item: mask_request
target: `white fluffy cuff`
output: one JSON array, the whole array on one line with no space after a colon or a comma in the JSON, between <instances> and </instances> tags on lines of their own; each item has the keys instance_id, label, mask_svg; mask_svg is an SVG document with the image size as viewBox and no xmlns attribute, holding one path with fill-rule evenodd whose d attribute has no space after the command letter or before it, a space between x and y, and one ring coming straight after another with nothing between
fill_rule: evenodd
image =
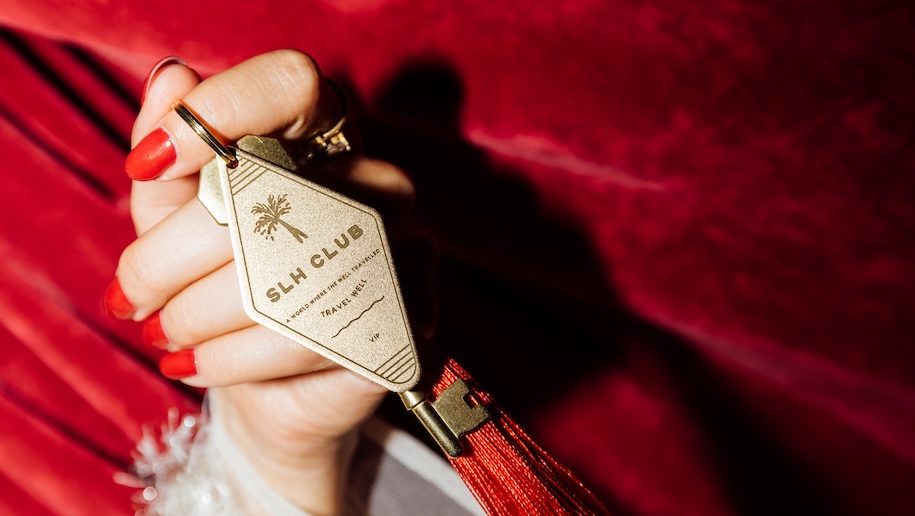
<instances>
[{"instance_id":1,"label":"white fluffy cuff","mask_svg":"<svg viewBox=\"0 0 915 516\"><path fill-rule=\"evenodd\" d=\"M133 474L120 474L115 481L140 489L136 498L139 514L154 516L230 516L243 515L300 516L306 514L274 491L254 469L239 448L234 444L220 415L218 390L208 393L207 409L200 416L186 415L181 418L175 409L159 434L147 430L137 446ZM362 438L353 459L345 501L346 514L424 514L432 512L444 516L465 516L483 513L452 468L441 457L408 434L373 418L362 429Z\"/></svg>"},{"instance_id":2,"label":"white fluffy cuff","mask_svg":"<svg viewBox=\"0 0 915 516\"><path fill-rule=\"evenodd\" d=\"M135 453L134 474L131 478L119 477L119 482L143 488L136 501L145 506L141 513L150 516L274 515L281 516L302 516L306 514L279 495L260 477L228 435L218 409L218 396L210 393L205 407L210 408L198 416L188 415L179 418L177 411L170 412L168 423L161 428L161 436L157 439L152 431L145 431Z\"/></svg>"}]
</instances>

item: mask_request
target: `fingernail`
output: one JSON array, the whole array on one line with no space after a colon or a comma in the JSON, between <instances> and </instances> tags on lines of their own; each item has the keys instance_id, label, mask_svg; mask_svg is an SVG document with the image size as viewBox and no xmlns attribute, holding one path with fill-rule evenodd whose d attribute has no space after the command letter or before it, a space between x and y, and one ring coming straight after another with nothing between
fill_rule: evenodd
<instances>
[{"instance_id":1,"label":"fingernail","mask_svg":"<svg viewBox=\"0 0 915 516\"><path fill-rule=\"evenodd\" d=\"M187 349L165 355L159 362L159 368L162 374L168 378L177 380L197 375L195 354L193 349Z\"/></svg>"},{"instance_id":2,"label":"fingernail","mask_svg":"<svg viewBox=\"0 0 915 516\"><path fill-rule=\"evenodd\" d=\"M176 153L175 148L167 132L161 128L157 128L141 140L129 153L125 162L125 168L127 175L133 179L143 181L158 178L176 159Z\"/></svg>"},{"instance_id":3,"label":"fingernail","mask_svg":"<svg viewBox=\"0 0 915 516\"><path fill-rule=\"evenodd\" d=\"M159 348L165 348L169 342L168 337L166 336L161 323L160 311L157 311L144 321L142 329L142 337L145 344Z\"/></svg>"},{"instance_id":4,"label":"fingernail","mask_svg":"<svg viewBox=\"0 0 915 516\"><path fill-rule=\"evenodd\" d=\"M169 56L164 58L154 65L148 74L144 82L141 98L141 104L144 103L150 87L156 76L166 67L173 64L179 64L186 65L184 60L177 56Z\"/></svg>"},{"instance_id":5,"label":"fingernail","mask_svg":"<svg viewBox=\"0 0 915 516\"><path fill-rule=\"evenodd\" d=\"M110 316L120 319L128 319L133 315L135 308L129 299L125 295L117 278L115 278L107 288L103 298L103 302L105 309Z\"/></svg>"}]
</instances>

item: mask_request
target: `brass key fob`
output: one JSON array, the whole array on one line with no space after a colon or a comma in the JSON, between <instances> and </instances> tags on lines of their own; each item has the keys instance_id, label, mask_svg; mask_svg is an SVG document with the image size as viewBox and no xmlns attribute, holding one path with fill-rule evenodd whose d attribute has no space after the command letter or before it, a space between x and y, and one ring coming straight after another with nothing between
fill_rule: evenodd
<instances>
[{"instance_id":1,"label":"brass key fob","mask_svg":"<svg viewBox=\"0 0 915 516\"><path fill-rule=\"evenodd\" d=\"M414 413L447 455L457 458L462 452L461 437L490 420L490 412L480 404L468 402L470 387L460 378L453 380L432 402L418 385L421 373L416 348L382 221L376 210L295 174L296 165L277 140L258 136L245 136L233 149L222 144L185 105L177 103L174 110L212 147L218 156L201 169L198 198L218 223L229 228L245 312L254 321L399 394L406 409ZM319 152L329 156L350 146L339 130L343 119L332 130L314 139L309 157Z\"/></svg>"},{"instance_id":2,"label":"brass key fob","mask_svg":"<svg viewBox=\"0 0 915 516\"><path fill-rule=\"evenodd\" d=\"M234 168L218 157L201 168L198 198L218 223L229 228L245 312L253 320L392 391L401 392L414 388L421 374L416 349L382 221L376 210L293 173L294 163L276 139L248 135L240 140L235 148L228 148L237 162Z\"/></svg>"}]
</instances>

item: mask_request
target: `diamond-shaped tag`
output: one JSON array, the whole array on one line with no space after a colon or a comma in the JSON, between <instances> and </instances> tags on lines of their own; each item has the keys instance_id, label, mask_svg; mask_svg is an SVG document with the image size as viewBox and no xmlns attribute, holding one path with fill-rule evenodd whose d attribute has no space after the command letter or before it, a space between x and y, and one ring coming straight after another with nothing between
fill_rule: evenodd
<instances>
[{"instance_id":1,"label":"diamond-shaped tag","mask_svg":"<svg viewBox=\"0 0 915 516\"><path fill-rule=\"evenodd\" d=\"M245 310L253 320L366 377L393 391L401 392L416 386L420 373L415 346L380 216L374 209L300 177L241 149L236 149L239 166L230 170L219 160L219 173Z\"/></svg>"}]
</instances>

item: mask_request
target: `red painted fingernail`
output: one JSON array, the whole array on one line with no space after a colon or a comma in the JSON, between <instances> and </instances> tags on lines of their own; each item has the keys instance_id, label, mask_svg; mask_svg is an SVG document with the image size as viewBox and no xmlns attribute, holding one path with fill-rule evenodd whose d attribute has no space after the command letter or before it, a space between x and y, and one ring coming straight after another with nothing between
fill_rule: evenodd
<instances>
[{"instance_id":1,"label":"red painted fingernail","mask_svg":"<svg viewBox=\"0 0 915 516\"><path fill-rule=\"evenodd\" d=\"M170 353L162 357L159 363L159 368L162 374L167 377L173 379L181 379L193 376L197 373L195 353L193 349L186 349L174 353Z\"/></svg>"},{"instance_id":2,"label":"red painted fingernail","mask_svg":"<svg viewBox=\"0 0 915 516\"><path fill-rule=\"evenodd\" d=\"M128 319L133 315L135 308L129 299L125 295L117 278L115 278L107 288L104 295L103 302L105 308L109 315L116 318L123 319Z\"/></svg>"},{"instance_id":3,"label":"red painted fingernail","mask_svg":"<svg viewBox=\"0 0 915 516\"><path fill-rule=\"evenodd\" d=\"M160 313L158 310L144 321L142 329L142 337L145 344L159 348L165 348L169 342L168 338L165 334L161 322Z\"/></svg>"},{"instance_id":4,"label":"red painted fingernail","mask_svg":"<svg viewBox=\"0 0 915 516\"><path fill-rule=\"evenodd\" d=\"M131 150L126 159L125 168L127 175L133 179L142 181L155 179L161 175L165 170L176 161L176 153L174 145L166 131L161 128L157 128L145 137Z\"/></svg>"},{"instance_id":5,"label":"red painted fingernail","mask_svg":"<svg viewBox=\"0 0 915 516\"><path fill-rule=\"evenodd\" d=\"M141 98L141 104L144 103L150 87L156 76L166 67L173 64L179 64L186 65L184 60L177 56L169 56L164 58L154 65L148 74L144 82Z\"/></svg>"}]
</instances>

